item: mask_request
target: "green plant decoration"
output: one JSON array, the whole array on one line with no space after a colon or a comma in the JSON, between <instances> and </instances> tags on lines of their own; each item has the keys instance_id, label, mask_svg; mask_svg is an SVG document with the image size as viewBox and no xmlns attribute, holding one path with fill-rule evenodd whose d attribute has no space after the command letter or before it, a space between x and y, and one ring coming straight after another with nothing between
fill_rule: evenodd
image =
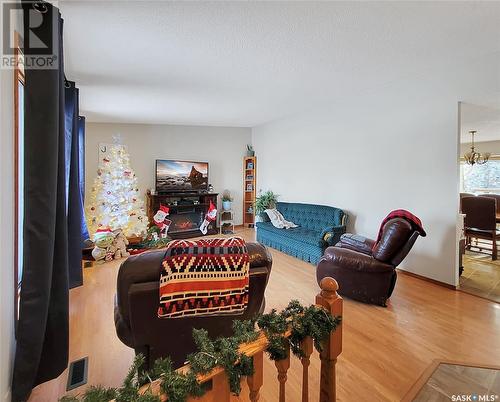
<instances>
[{"instance_id":1,"label":"green plant decoration","mask_svg":"<svg viewBox=\"0 0 500 402\"><path fill-rule=\"evenodd\" d=\"M162 248L166 246L172 239L168 237L162 238L160 235L160 230L158 226L152 225L148 230L146 236L145 236L141 245L145 248L151 249L156 248ZM155 238L154 233L156 233L156 241Z\"/></svg>"},{"instance_id":2,"label":"green plant decoration","mask_svg":"<svg viewBox=\"0 0 500 402\"><path fill-rule=\"evenodd\" d=\"M145 393L139 394L140 387L159 378L161 391L167 395L169 402L184 402L189 397L201 397L205 391L202 384L197 381L197 375L209 373L218 366L222 366L227 374L231 392L238 395L240 391L241 377L253 375L254 370L252 358L239 352L239 345L257 340L259 333L255 325L266 334L268 341L266 352L272 361L286 358L288 346L294 355L302 357L301 342L307 337L311 337L317 350L321 353L322 343L341 322L341 317L334 317L322 307L315 306L303 307L297 300L293 300L282 312L274 310L267 314L258 315L255 319L243 321L234 320L233 325L233 337L221 337L214 340L210 338L207 331L203 329L193 329L193 337L198 351L190 354L187 359L190 366L186 373L175 371L170 358L157 359L150 371L143 370L144 358L141 354L136 357L121 387L117 389L98 386L89 387L83 395L62 397L58 402L108 402L114 398L118 402L160 402L160 396L153 394L148 388ZM285 338L284 333L290 328L290 335Z\"/></svg>"},{"instance_id":3,"label":"green plant decoration","mask_svg":"<svg viewBox=\"0 0 500 402\"><path fill-rule=\"evenodd\" d=\"M222 202L232 202L233 200L233 198L231 196L230 191L226 189L226 190L223 191L222 196Z\"/></svg>"},{"instance_id":4,"label":"green plant decoration","mask_svg":"<svg viewBox=\"0 0 500 402\"><path fill-rule=\"evenodd\" d=\"M276 205L277 200L279 196L271 191L270 190L260 194L259 195L256 199L255 204L255 210L256 214L262 214L267 209L274 208Z\"/></svg>"}]
</instances>

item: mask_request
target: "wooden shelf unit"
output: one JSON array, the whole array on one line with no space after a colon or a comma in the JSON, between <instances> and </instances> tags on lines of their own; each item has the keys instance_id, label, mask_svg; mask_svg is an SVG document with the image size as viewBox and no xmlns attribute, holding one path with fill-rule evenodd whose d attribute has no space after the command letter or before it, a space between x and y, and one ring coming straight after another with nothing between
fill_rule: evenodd
<instances>
[{"instance_id":1,"label":"wooden shelf unit","mask_svg":"<svg viewBox=\"0 0 500 402\"><path fill-rule=\"evenodd\" d=\"M247 156L243 158L243 225L249 227L253 227L255 223L255 209L256 187L256 156L250 157Z\"/></svg>"}]
</instances>

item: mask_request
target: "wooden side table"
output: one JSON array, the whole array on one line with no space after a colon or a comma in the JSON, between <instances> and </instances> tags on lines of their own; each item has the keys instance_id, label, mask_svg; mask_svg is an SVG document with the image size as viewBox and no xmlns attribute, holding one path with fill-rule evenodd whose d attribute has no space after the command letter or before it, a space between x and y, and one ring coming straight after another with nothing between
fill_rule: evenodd
<instances>
[{"instance_id":1,"label":"wooden side table","mask_svg":"<svg viewBox=\"0 0 500 402\"><path fill-rule=\"evenodd\" d=\"M219 224L219 228L220 234L234 233L234 213L232 209L230 210L222 210L220 214ZM229 232L225 233L223 231L229 226L232 228Z\"/></svg>"}]
</instances>

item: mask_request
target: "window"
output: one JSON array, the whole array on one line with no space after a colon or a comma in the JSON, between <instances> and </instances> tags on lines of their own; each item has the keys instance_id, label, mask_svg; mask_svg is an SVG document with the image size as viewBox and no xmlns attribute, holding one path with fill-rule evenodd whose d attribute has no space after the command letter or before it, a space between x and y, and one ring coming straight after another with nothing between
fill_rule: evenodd
<instances>
[{"instance_id":1,"label":"window","mask_svg":"<svg viewBox=\"0 0 500 402\"><path fill-rule=\"evenodd\" d=\"M15 195L15 259L14 263L15 293L15 318L18 319L18 311L19 295L22 281L23 269L23 236L24 214L24 95L25 79L23 61L23 56L19 34L15 31L15 52L16 64L14 72L14 131L14 156L15 164L14 168L15 180L15 187L14 191Z\"/></svg>"},{"instance_id":2,"label":"window","mask_svg":"<svg viewBox=\"0 0 500 402\"><path fill-rule=\"evenodd\" d=\"M461 192L475 193L480 192L485 192L500 193L500 157L494 157L486 163L482 165L477 165L472 166L467 164L463 161L460 162L460 188Z\"/></svg>"}]
</instances>

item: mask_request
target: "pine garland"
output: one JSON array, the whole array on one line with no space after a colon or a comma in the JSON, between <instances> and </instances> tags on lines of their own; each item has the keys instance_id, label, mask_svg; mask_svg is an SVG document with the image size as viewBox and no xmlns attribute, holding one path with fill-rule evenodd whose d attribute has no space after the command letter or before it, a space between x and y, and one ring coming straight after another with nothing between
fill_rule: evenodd
<instances>
[{"instance_id":1,"label":"pine garland","mask_svg":"<svg viewBox=\"0 0 500 402\"><path fill-rule=\"evenodd\" d=\"M193 329L193 338L198 350L186 357L190 367L187 373L181 373L175 370L170 359L166 358L156 360L152 369L148 371L142 370L145 358L141 355L137 355L120 389L91 386L82 396L61 398L59 402L108 402L114 398L118 402L160 402L160 397L149 391L139 395L139 390L143 384L151 383L154 379L160 379L160 387L163 393L168 395L169 402L184 402L189 397L201 397L205 392L203 385L197 382L197 375L209 373L218 366L223 367L228 377L231 392L237 395L242 391L240 385L242 376L250 376L254 373L253 358L239 352L239 345L256 340L259 335L255 324L266 334L268 341L266 352L272 360L281 360L287 358L288 346L293 354L299 357L304 357L300 346L305 337L311 337L318 352L322 352L322 343L341 322L341 317L334 317L323 308L316 306L303 307L297 300L292 300L286 308L279 313L273 309L270 313L259 315L255 319L243 321L233 320L233 336L212 340L205 329ZM286 330L291 330L288 337L284 336Z\"/></svg>"}]
</instances>

